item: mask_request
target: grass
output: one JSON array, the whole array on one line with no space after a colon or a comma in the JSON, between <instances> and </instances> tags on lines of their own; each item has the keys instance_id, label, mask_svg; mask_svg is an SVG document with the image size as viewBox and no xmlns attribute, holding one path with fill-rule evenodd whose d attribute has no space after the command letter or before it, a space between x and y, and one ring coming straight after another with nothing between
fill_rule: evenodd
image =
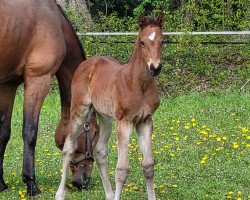
<instances>
[{"instance_id":1,"label":"grass","mask_svg":"<svg viewBox=\"0 0 250 200\"><path fill-rule=\"evenodd\" d=\"M157 199L163 200L219 200L228 199L243 200L250 199L250 97L250 93L238 94L221 94L216 96L205 94L191 93L191 94L174 98L162 98L161 105L154 116L153 149L155 161L155 186L157 194ZM36 152L36 173L38 185L43 192L35 199L53 199L60 181L61 157L60 151L55 147L54 134L60 115L59 96L52 92L46 99L42 108ZM4 176L9 188L0 194L0 199L28 199L25 194L25 186L22 182L21 176L22 166L22 138L21 134L22 120L22 92L19 92L15 102L12 124L12 134L6 150L4 167L5 171ZM122 194L124 200L136 199L140 200L147 199L144 179L140 165L141 157L137 143L136 134L133 134L130 145L130 174ZM67 189L67 199L77 200L98 199L104 199L105 197L97 167L95 165L89 190L76 191ZM117 158L115 134L113 134L109 144L109 169L112 183L114 187L114 172ZM70 175L68 181L70 184Z\"/></svg>"}]
</instances>

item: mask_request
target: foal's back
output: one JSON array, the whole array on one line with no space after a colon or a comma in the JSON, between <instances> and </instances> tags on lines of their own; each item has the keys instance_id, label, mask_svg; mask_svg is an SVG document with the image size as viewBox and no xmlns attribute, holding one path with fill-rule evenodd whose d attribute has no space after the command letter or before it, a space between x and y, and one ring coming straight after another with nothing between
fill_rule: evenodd
<instances>
[{"instance_id":1,"label":"foal's back","mask_svg":"<svg viewBox=\"0 0 250 200\"><path fill-rule=\"evenodd\" d=\"M84 104L91 104L101 113L114 117L114 112L113 107L114 109L115 89L115 85L119 77L119 73L124 67L117 60L107 56L93 56L82 62L76 71L73 78L72 83L73 98L81 98L81 94L83 97Z\"/></svg>"}]
</instances>

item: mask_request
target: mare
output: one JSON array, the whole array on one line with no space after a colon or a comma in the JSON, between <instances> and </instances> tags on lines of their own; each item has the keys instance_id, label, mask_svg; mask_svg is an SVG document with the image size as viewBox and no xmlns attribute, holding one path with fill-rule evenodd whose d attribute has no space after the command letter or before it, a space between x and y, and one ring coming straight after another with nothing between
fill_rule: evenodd
<instances>
[{"instance_id":1,"label":"mare","mask_svg":"<svg viewBox=\"0 0 250 200\"><path fill-rule=\"evenodd\" d=\"M71 84L73 75L76 69L81 62L86 59L84 51L78 38L66 16L60 8L56 4L55 0L37 0L33 1L27 0L18 1L14 0L0 0L0 87L0 185L0 192L8 188L3 178L3 163L6 146L10 138L11 130L11 118L16 91L18 86L23 83L24 87L23 129L22 134L24 145L22 178L27 187L27 194L33 196L41 193L36 182L34 159L38 128L39 115L43 102L49 90L51 82L51 78L56 75L59 85L61 104L61 119L56 131L56 135L61 135L61 139L58 143L63 143L68 133L71 99Z\"/></svg>"},{"instance_id":2,"label":"mare","mask_svg":"<svg viewBox=\"0 0 250 200\"><path fill-rule=\"evenodd\" d=\"M69 134L64 145L63 152L63 167L62 178L56 196L56 200L61 200L65 198L65 190L67 171L76 147L77 138L81 132L82 127L94 110L97 113L99 125L99 136L98 141L94 149L94 156L100 171L101 177L105 191L106 199L120 199L121 192L128 175L129 170L128 149L129 140L134 127L138 134L138 140L141 152L143 156L142 163L143 172L146 180L148 199L155 200L156 198L154 187L154 165L153 156L151 150L151 138L153 126L152 115L158 107L160 102L159 96L154 79L160 72L162 67L161 54L163 43L163 36L162 32L163 20L162 12L157 18L146 17L143 13L139 19L139 32L134 47L133 52L128 64L122 65L115 59L108 57L95 56L88 59L80 64L73 77L72 84L72 102L70 112ZM116 123L116 131L118 143L117 147L118 151L118 160L116 168L115 177L116 186L114 194L109 180L107 166L108 143L111 133L113 119Z\"/></svg>"},{"instance_id":3,"label":"mare","mask_svg":"<svg viewBox=\"0 0 250 200\"><path fill-rule=\"evenodd\" d=\"M93 166L94 159L93 152L93 147L95 147L96 143L97 143L99 131L99 127L96 120L96 114L94 111L89 121L85 124L84 125L80 135L78 136L77 141L77 150L76 148L72 161L71 159L70 167L72 174L72 182L73 186L77 187L78 189L87 188L88 184L90 180ZM55 135L55 139L57 147L61 150L62 150L65 142L65 138L66 138L68 134L69 133L65 131L66 135L62 135L61 132L57 132L59 133Z\"/></svg>"}]
</instances>

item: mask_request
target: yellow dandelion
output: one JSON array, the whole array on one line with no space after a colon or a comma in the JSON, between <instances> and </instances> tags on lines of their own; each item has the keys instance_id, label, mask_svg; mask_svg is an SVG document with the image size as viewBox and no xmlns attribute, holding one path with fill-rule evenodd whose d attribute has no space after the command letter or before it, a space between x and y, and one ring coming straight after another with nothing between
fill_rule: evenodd
<instances>
[{"instance_id":1,"label":"yellow dandelion","mask_svg":"<svg viewBox=\"0 0 250 200\"><path fill-rule=\"evenodd\" d=\"M205 135L209 134L206 132L207 131L202 130L198 133Z\"/></svg>"},{"instance_id":2,"label":"yellow dandelion","mask_svg":"<svg viewBox=\"0 0 250 200\"><path fill-rule=\"evenodd\" d=\"M173 188L177 188L177 184L173 184L172 186Z\"/></svg>"},{"instance_id":3,"label":"yellow dandelion","mask_svg":"<svg viewBox=\"0 0 250 200\"><path fill-rule=\"evenodd\" d=\"M208 158L208 156L206 155L204 155L200 162L200 164L205 164Z\"/></svg>"},{"instance_id":4,"label":"yellow dandelion","mask_svg":"<svg viewBox=\"0 0 250 200\"><path fill-rule=\"evenodd\" d=\"M193 118L192 117L191 122L195 122L196 120L197 119Z\"/></svg>"},{"instance_id":5,"label":"yellow dandelion","mask_svg":"<svg viewBox=\"0 0 250 200\"><path fill-rule=\"evenodd\" d=\"M243 134L244 133L250 132L249 131L247 128L243 127L242 130Z\"/></svg>"},{"instance_id":6,"label":"yellow dandelion","mask_svg":"<svg viewBox=\"0 0 250 200\"><path fill-rule=\"evenodd\" d=\"M205 160L201 160L200 163L201 164L205 164L207 162Z\"/></svg>"},{"instance_id":7,"label":"yellow dandelion","mask_svg":"<svg viewBox=\"0 0 250 200\"><path fill-rule=\"evenodd\" d=\"M222 150L222 147L219 147L215 149L217 152Z\"/></svg>"},{"instance_id":8,"label":"yellow dandelion","mask_svg":"<svg viewBox=\"0 0 250 200\"><path fill-rule=\"evenodd\" d=\"M136 186L136 185L131 188L134 190L138 190L139 189L138 186Z\"/></svg>"},{"instance_id":9,"label":"yellow dandelion","mask_svg":"<svg viewBox=\"0 0 250 200\"><path fill-rule=\"evenodd\" d=\"M24 194L22 193L24 192L20 191L18 192L19 196L22 196Z\"/></svg>"},{"instance_id":10,"label":"yellow dandelion","mask_svg":"<svg viewBox=\"0 0 250 200\"><path fill-rule=\"evenodd\" d=\"M232 144L234 149L235 149L239 148L239 144L237 142L233 142Z\"/></svg>"},{"instance_id":11,"label":"yellow dandelion","mask_svg":"<svg viewBox=\"0 0 250 200\"><path fill-rule=\"evenodd\" d=\"M191 128L190 127L190 123L186 123L184 128L187 129Z\"/></svg>"},{"instance_id":12,"label":"yellow dandelion","mask_svg":"<svg viewBox=\"0 0 250 200\"><path fill-rule=\"evenodd\" d=\"M220 137L217 137L216 139L219 143L222 139Z\"/></svg>"}]
</instances>

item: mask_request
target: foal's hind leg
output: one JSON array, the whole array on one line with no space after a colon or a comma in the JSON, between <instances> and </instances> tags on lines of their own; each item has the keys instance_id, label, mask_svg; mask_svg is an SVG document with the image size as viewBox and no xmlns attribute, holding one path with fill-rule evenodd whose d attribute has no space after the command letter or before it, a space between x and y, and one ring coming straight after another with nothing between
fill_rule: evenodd
<instances>
[{"instance_id":1,"label":"foal's hind leg","mask_svg":"<svg viewBox=\"0 0 250 200\"><path fill-rule=\"evenodd\" d=\"M98 165L102 181L105 192L106 198L108 200L113 200L114 196L108 174L107 164L108 146L108 141L110 137L112 130L112 120L103 118L104 117L99 116L98 118L99 120L99 136L98 141L95 147L94 152L95 157L97 164Z\"/></svg>"},{"instance_id":2,"label":"foal's hind leg","mask_svg":"<svg viewBox=\"0 0 250 200\"><path fill-rule=\"evenodd\" d=\"M129 141L131 134L133 130L133 124L129 122L125 121L119 121L118 120L116 129L118 142L118 162L117 162L115 178L116 183L115 200L119 200L120 199L120 195L125 182L126 182L129 170L128 150Z\"/></svg>"},{"instance_id":3,"label":"foal's hind leg","mask_svg":"<svg viewBox=\"0 0 250 200\"><path fill-rule=\"evenodd\" d=\"M152 154L151 149L151 143L152 125L152 121L150 117L146 122L141 122L139 125L138 123L136 127L138 134L138 140L141 152L143 157L142 161L142 165L143 171L146 181L148 197L149 200L154 200L156 199L154 187L154 163Z\"/></svg>"},{"instance_id":4,"label":"foal's hind leg","mask_svg":"<svg viewBox=\"0 0 250 200\"><path fill-rule=\"evenodd\" d=\"M60 184L58 190L56 194L56 200L61 200L65 199L65 192L67 173L76 148L77 148L77 139L83 129L83 126L86 122L90 116L90 112L91 112L90 108L91 104L90 99L87 92L85 93L84 89L81 89L82 87L80 87L81 90L79 92L73 89L72 92L72 101L70 117L69 130L69 134L66 139L62 153L63 153L63 158L62 175ZM81 80L79 83L81 84ZM85 88L83 85L83 88L87 89ZM73 85L72 88L74 88Z\"/></svg>"},{"instance_id":5,"label":"foal's hind leg","mask_svg":"<svg viewBox=\"0 0 250 200\"><path fill-rule=\"evenodd\" d=\"M0 102L0 191L7 189L7 185L5 183L3 179L3 162L5 150L10 137L11 129L11 118L15 94L16 94L17 84L9 83L7 83L3 85L0 85L0 95L1 93Z\"/></svg>"}]
</instances>

